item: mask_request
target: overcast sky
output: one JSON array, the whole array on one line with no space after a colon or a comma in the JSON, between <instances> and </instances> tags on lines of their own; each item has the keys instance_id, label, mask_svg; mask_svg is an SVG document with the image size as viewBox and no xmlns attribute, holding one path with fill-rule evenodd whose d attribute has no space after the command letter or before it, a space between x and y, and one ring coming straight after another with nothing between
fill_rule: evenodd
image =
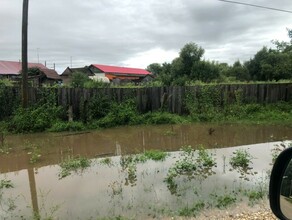
<instances>
[{"instance_id":1,"label":"overcast sky","mask_svg":"<svg viewBox=\"0 0 292 220\"><path fill-rule=\"evenodd\" d=\"M68 66L76 67L80 67L94 63L101 64L146 68L150 64L156 62L160 63L172 61L178 54L181 48L187 43L192 42L196 43L205 49L204 59L232 63L237 60L244 61L248 60L259 50L264 46L272 47L271 40L276 39L288 41L286 28L292 28L292 14L240 5L227 3L216 0L148 0L141 1L134 0L29 0L29 62L46 62L50 69L55 62L57 71L61 73ZM21 57L21 34L22 0L0 0L0 60L18 61ZM292 0L239 0L244 2L292 11Z\"/></svg>"}]
</instances>

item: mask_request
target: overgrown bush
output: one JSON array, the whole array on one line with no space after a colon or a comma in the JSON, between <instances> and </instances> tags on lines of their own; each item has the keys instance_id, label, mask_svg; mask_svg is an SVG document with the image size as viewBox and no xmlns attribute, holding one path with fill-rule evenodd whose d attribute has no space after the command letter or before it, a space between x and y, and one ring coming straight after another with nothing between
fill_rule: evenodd
<instances>
[{"instance_id":1,"label":"overgrown bush","mask_svg":"<svg viewBox=\"0 0 292 220\"><path fill-rule=\"evenodd\" d=\"M80 102L82 103L81 109L81 113L80 114L83 121L88 122L86 121L91 121L105 117L110 111L111 109L111 103L110 99L106 96L99 94L92 97L87 101Z\"/></svg>"},{"instance_id":2,"label":"overgrown bush","mask_svg":"<svg viewBox=\"0 0 292 220\"><path fill-rule=\"evenodd\" d=\"M33 132L39 132L44 131L52 126L58 119L62 117L63 111L61 107L56 105L55 97L54 94L49 91L46 91L41 94L42 98L40 99L38 103L25 109L21 107L17 108L13 113L13 117L11 119L8 124L8 130L12 132L20 133Z\"/></svg>"},{"instance_id":3,"label":"overgrown bush","mask_svg":"<svg viewBox=\"0 0 292 220\"><path fill-rule=\"evenodd\" d=\"M214 121L219 119L220 113L222 109L221 98L220 90L217 87L213 86L201 86L199 91L195 93L190 91L187 92L184 102L185 107L191 117L193 121L199 121L203 122L208 121Z\"/></svg>"},{"instance_id":4,"label":"overgrown bush","mask_svg":"<svg viewBox=\"0 0 292 220\"><path fill-rule=\"evenodd\" d=\"M18 97L17 99L14 93L13 95L13 88L9 85L11 85L9 81L5 80L0 80L0 120L2 120L10 116L15 108L19 105L20 101Z\"/></svg>"},{"instance_id":5,"label":"overgrown bush","mask_svg":"<svg viewBox=\"0 0 292 220\"><path fill-rule=\"evenodd\" d=\"M83 123L82 122L74 121L66 122L60 121L56 121L58 122L55 122L49 130L49 131L54 132L71 131L80 131L85 130L85 127Z\"/></svg>"},{"instance_id":6,"label":"overgrown bush","mask_svg":"<svg viewBox=\"0 0 292 220\"><path fill-rule=\"evenodd\" d=\"M99 126L102 127L111 127L123 125L129 125L140 124L142 119L138 112L134 101L132 100L128 100L122 103L113 103L111 106L110 112L104 117L98 121Z\"/></svg>"}]
</instances>

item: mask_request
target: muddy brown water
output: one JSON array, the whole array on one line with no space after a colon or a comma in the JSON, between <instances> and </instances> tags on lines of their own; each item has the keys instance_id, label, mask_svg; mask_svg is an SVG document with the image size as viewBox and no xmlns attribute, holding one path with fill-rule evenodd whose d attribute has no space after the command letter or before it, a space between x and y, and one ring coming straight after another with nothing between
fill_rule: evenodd
<instances>
[{"instance_id":1,"label":"muddy brown water","mask_svg":"<svg viewBox=\"0 0 292 220\"><path fill-rule=\"evenodd\" d=\"M24 215L28 220L32 215L33 211L40 212L43 217L48 217L52 216L56 219L84 219L119 216L125 216L132 219L142 219L152 217L179 215L179 211L200 201L204 202L206 208L216 206L216 199L220 196L232 193L236 196L245 190L267 189L268 174L271 168L270 164L272 159L271 150L281 142L267 143L276 140L292 140L292 128L280 126L244 125L227 125L201 124L199 125L182 125L123 127L85 133L49 133L6 136L5 141L6 145L13 148L12 152L6 155L0 155L0 180L7 179L12 181L14 188L5 190L0 202L0 218L15 219L21 219ZM202 144L210 149L218 165L211 170L215 173L206 178L201 176L191 179L184 176L176 178L177 189L175 194L167 186L165 179L169 169L180 157L179 148L187 145L196 146ZM145 164L137 164L134 181L129 183L129 173L120 166L120 155L143 152L148 149L160 149L172 152L164 162L147 161ZM92 159L91 167L81 173L77 173L62 179L57 178L60 171L58 164L67 158L77 155L82 155ZM236 149L246 149L254 157L252 161L253 174L247 176L248 180L240 179L241 174L235 170L231 170L229 160ZM32 165L29 161L32 150L36 145L40 148L40 160ZM107 157L111 156L112 166L102 165L97 157ZM248 145L240 147L233 146Z\"/></svg>"}]
</instances>

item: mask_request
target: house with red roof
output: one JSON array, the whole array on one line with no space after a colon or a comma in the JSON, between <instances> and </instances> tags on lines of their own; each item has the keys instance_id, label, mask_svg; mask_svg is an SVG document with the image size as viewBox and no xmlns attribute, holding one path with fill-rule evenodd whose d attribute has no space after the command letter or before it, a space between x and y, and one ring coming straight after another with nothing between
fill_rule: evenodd
<instances>
[{"instance_id":1,"label":"house with red roof","mask_svg":"<svg viewBox=\"0 0 292 220\"><path fill-rule=\"evenodd\" d=\"M48 69L47 67L42 64L38 63L28 63L28 68L32 69L37 69L40 71L34 71L38 73L38 74L29 75L29 81L35 86L39 86L45 84L54 84L61 81L61 78L56 71L52 69ZM0 78L7 78L15 81L19 81L21 78L22 63L21 62L13 61L1 61L0 59Z\"/></svg>"},{"instance_id":2,"label":"house with red roof","mask_svg":"<svg viewBox=\"0 0 292 220\"><path fill-rule=\"evenodd\" d=\"M135 82L137 83L145 81L148 77L148 80L152 78L152 74L146 70L144 69L125 67L112 66L108 65L94 64L89 65L91 66L86 66L83 68L71 68L67 67L66 69L61 75L63 82L69 82L71 77L73 73L77 72L82 73L86 75L90 78L92 78L92 76L105 77L111 81L112 82L116 81Z\"/></svg>"}]
</instances>

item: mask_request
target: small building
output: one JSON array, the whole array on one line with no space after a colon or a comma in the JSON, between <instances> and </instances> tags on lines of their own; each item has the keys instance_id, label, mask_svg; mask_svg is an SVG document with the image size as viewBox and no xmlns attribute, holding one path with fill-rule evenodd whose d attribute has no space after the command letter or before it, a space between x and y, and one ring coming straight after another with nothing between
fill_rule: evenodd
<instances>
[{"instance_id":1,"label":"small building","mask_svg":"<svg viewBox=\"0 0 292 220\"><path fill-rule=\"evenodd\" d=\"M89 77L95 76L94 75L86 65L85 67L77 68L73 68L67 67L60 76L64 84L69 84L71 81L72 74L77 73L82 73Z\"/></svg>"},{"instance_id":2,"label":"small building","mask_svg":"<svg viewBox=\"0 0 292 220\"><path fill-rule=\"evenodd\" d=\"M123 67L112 66L96 64L90 64L89 69L92 73L97 74L104 74L110 81L114 81L118 79L120 81L134 82L138 83L142 81L146 76L151 76L152 74L146 70L144 69L135 68Z\"/></svg>"},{"instance_id":3,"label":"small building","mask_svg":"<svg viewBox=\"0 0 292 220\"><path fill-rule=\"evenodd\" d=\"M151 81L153 78L151 73L146 70L137 68L122 67L105 65L97 64L91 64L90 66L86 66L81 68L73 68L67 67L61 75L62 81L66 84L70 83L72 74L77 73L82 73L89 77L90 79L99 80L108 83L109 81L118 84L125 82L131 82L138 83Z\"/></svg>"},{"instance_id":4,"label":"small building","mask_svg":"<svg viewBox=\"0 0 292 220\"><path fill-rule=\"evenodd\" d=\"M38 69L37 74L31 75L28 76L28 79L32 86L52 85L61 82L61 78L56 71L52 69L48 69L47 67L42 64L38 63L28 63L28 68L31 69ZM21 79L22 62L12 61L0 61L0 78L6 78L15 81L20 81Z\"/></svg>"}]
</instances>

